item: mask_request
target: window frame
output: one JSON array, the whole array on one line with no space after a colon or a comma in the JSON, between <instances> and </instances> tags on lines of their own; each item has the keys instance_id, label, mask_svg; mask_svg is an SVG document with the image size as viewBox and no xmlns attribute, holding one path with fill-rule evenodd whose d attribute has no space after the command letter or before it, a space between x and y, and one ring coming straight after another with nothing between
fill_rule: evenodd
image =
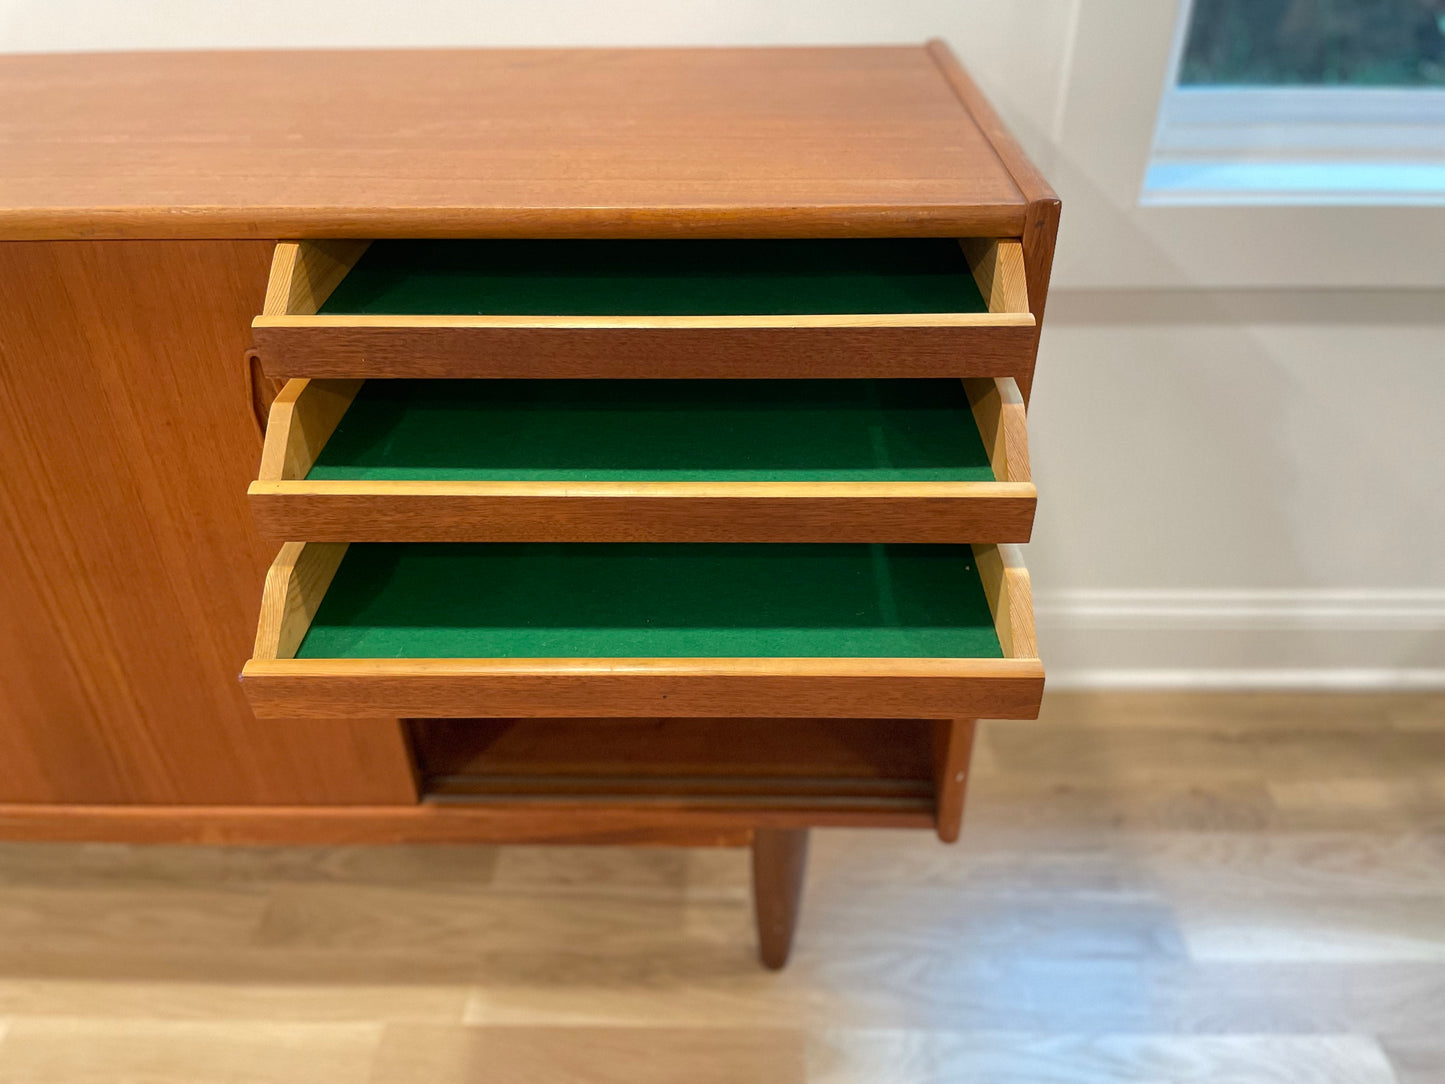
<instances>
[{"instance_id":1,"label":"window frame","mask_svg":"<svg viewBox=\"0 0 1445 1084\"><path fill-rule=\"evenodd\" d=\"M1200 203L1279 204L1445 204L1445 87L1277 86L1183 85L1179 82L1196 0L1179 0L1166 83L1160 102L1149 166L1142 181L1140 202L1183 205Z\"/></svg>"},{"instance_id":2,"label":"window frame","mask_svg":"<svg viewBox=\"0 0 1445 1084\"><path fill-rule=\"evenodd\" d=\"M1135 0L1076 0L1050 145L1039 157L1066 202L1053 280L1064 288L1115 289L1185 288L1445 288L1445 205L1429 201L1332 202L1321 200L1170 201L1143 198L1165 94L1173 88L1189 1L1143 6Z\"/></svg>"}]
</instances>

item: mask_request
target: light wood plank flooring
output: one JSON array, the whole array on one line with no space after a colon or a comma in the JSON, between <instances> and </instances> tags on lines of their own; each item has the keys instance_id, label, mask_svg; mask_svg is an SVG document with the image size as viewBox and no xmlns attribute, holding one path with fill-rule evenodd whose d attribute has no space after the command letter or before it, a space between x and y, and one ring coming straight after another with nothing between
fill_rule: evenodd
<instances>
[{"instance_id":1,"label":"light wood plank flooring","mask_svg":"<svg viewBox=\"0 0 1445 1084\"><path fill-rule=\"evenodd\" d=\"M816 831L801 928L790 969L768 974L755 963L744 852L456 847L263 849L6 844L0 847L0 1084L146 1084L564 1082L913 1082L1201 1084L1439 1084L1445 1080L1445 697L1089 695L1052 695L1038 723L989 723L982 732L962 841L948 848L924 833Z\"/></svg>"}]
</instances>

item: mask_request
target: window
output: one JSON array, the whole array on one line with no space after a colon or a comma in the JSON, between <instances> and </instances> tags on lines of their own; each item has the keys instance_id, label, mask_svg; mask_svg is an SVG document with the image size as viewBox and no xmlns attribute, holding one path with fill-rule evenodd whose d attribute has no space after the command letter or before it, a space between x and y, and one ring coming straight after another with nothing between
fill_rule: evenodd
<instances>
[{"instance_id":1,"label":"window","mask_svg":"<svg viewBox=\"0 0 1445 1084\"><path fill-rule=\"evenodd\" d=\"M1392 203L1445 203L1445 0L1195 0L1182 4L1169 84L1163 100L1143 194L1144 203Z\"/></svg>"},{"instance_id":2,"label":"window","mask_svg":"<svg viewBox=\"0 0 1445 1084\"><path fill-rule=\"evenodd\" d=\"M1222 85L1445 86L1445 0L1194 0L1177 80L1181 86Z\"/></svg>"}]
</instances>

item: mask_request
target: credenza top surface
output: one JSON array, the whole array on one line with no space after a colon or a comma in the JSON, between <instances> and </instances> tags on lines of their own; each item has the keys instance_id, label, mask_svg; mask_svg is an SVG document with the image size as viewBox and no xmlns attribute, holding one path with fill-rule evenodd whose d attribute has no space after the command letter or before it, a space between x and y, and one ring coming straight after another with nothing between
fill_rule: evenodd
<instances>
[{"instance_id":1,"label":"credenza top surface","mask_svg":"<svg viewBox=\"0 0 1445 1084\"><path fill-rule=\"evenodd\" d=\"M1009 139L985 105L973 101L944 46L669 49L300 51L0 56L0 239L441 236L755 236L1019 233L1029 198Z\"/></svg>"}]
</instances>

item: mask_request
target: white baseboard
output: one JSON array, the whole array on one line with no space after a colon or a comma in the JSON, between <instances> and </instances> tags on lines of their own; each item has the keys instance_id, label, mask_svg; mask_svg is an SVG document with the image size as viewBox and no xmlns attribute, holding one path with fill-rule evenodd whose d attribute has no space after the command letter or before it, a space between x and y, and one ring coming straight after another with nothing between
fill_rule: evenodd
<instances>
[{"instance_id":1,"label":"white baseboard","mask_svg":"<svg viewBox=\"0 0 1445 1084\"><path fill-rule=\"evenodd\" d=\"M1051 688L1371 690L1445 689L1445 589L1360 589L1340 590L1294 589L1099 589L1038 592L1035 597L1040 644Z\"/></svg>"},{"instance_id":2,"label":"white baseboard","mask_svg":"<svg viewBox=\"0 0 1445 1084\"><path fill-rule=\"evenodd\" d=\"M1296 691L1345 692L1394 691L1445 691L1445 668L1433 669L1378 668L1374 669L1321 668L1311 669L1216 668L1170 669L1072 669L1047 667L1047 685L1050 690L1103 690Z\"/></svg>"}]
</instances>

